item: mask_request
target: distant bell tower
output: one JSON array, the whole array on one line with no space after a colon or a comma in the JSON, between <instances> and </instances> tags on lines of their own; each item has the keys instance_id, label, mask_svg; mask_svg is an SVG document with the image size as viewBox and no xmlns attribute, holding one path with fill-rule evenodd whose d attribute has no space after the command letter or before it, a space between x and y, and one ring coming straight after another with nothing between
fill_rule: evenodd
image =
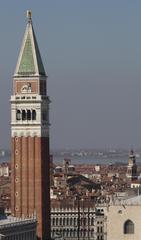
<instances>
[{"instance_id":1,"label":"distant bell tower","mask_svg":"<svg viewBox=\"0 0 141 240\"><path fill-rule=\"evenodd\" d=\"M12 215L19 217L29 217L36 213L38 222L37 231L38 240L46 240L50 239L50 173L49 168L50 164L49 141L49 105L50 101L47 95L47 76L45 72L33 27L32 20L31 11L27 11L27 25L22 44L16 68L13 79L13 94L11 97L11 126L12 148L12 182L11 205Z\"/></svg>"},{"instance_id":2,"label":"distant bell tower","mask_svg":"<svg viewBox=\"0 0 141 240\"><path fill-rule=\"evenodd\" d=\"M136 158L133 150L131 150L129 156L127 170L127 175L126 173L127 178L131 179L132 180L137 179L137 171Z\"/></svg>"}]
</instances>

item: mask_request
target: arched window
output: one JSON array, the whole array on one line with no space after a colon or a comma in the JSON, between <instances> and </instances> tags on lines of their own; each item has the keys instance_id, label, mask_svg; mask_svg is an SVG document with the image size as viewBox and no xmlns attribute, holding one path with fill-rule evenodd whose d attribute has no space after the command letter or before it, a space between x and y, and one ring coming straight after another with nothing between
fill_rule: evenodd
<instances>
[{"instance_id":1,"label":"arched window","mask_svg":"<svg viewBox=\"0 0 141 240\"><path fill-rule=\"evenodd\" d=\"M67 227L69 224L69 218L67 216Z\"/></svg>"},{"instance_id":2,"label":"arched window","mask_svg":"<svg viewBox=\"0 0 141 240\"><path fill-rule=\"evenodd\" d=\"M131 220L127 220L124 224L124 234L134 234L134 224Z\"/></svg>"},{"instance_id":3,"label":"arched window","mask_svg":"<svg viewBox=\"0 0 141 240\"><path fill-rule=\"evenodd\" d=\"M27 120L31 120L31 110L27 110Z\"/></svg>"},{"instance_id":4,"label":"arched window","mask_svg":"<svg viewBox=\"0 0 141 240\"><path fill-rule=\"evenodd\" d=\"M63 229L63 237L66 237L66 229Z\"/></svg>"},{"instance_id":5,"label":"arched window","mask_svg":"<svg viewBox=\"0 0 141 240\"><path fill-rule=\"evenodd\" d=\"M62 225L62 218L60 218L60 225Z\"/></svg>"},{"instance_id":6,"label":"arched window","mask_svg":"<svg viewBox=\"0 0 141 240\"><path fill-rule=\"evenodd\" d=\"M84 228L83 235L85 238L86 236L87 230L85 229Z\"/></svg>"},{"instance_id":7,"label":"arched window","mask_svg":"<svg viewBox=\"0 0 141 240\"><path fill-rule=\"evenodd\" d=\"M70 218L70 226L72 226L72 218Z\"/></svg>"},{"instance_id":8,"label":"arched window","mask_svg":"<svg viewBox=\"0 0 141 240\"><path fill-rule=\"evenodd\" d=\"M22 111L18 110L16 112L16 120L21 120L21 112Z\"/></svg>"},{"instance_id":9,"label":"arched window","mask_svg":"<svg viewBox=\"0 0 141 240\"><path fill-rule=\"evenodd\" d=\"M53 227L55 224L55 218L53 218Z\"/></svg>"},{"instance_id":10,"label":"arched window","mask_svg":"<svg viewBox=\"0 0 141 240\"><path fill-rule=\"evenodd\" d=\"M70 229L70 237L73 237L73 231L74 230Z\"/></svg>"},{"instance_id":11,"label":"arched window","mask_svg":"<svg viewBox=\"0 0 141 240\"><path fill-rule=\"evenodd\" d=\"M53 229L53 233L52 231L53 235L54 238L55 233L55 229Z\"/></svg>"},{"instance_id":12,"label":"arched window","mask_svg":"<svg viewBox=\"0 0 141 240\"><path fill-rule=\"evenodd\" d=\"M68 231L66 233L66 237L69 237L69 229L65 230Z\"/></svg>"},{"instance_id":13,"label":"arched window","mask_svg":"<svg viewBox=\"0 0 141 240\"><path fill-rule=\"evenodd\" d=\"M77 231L78 230L74 229L74 237L77 237Z\"/></svg>"},{"instance_id":14,"label":"arched window","mask_svg":"<svg viewBox=\"0 0 141 240\"><path fill-rule=\"evenodd\" d=\"M22 120L26 120L26 111L24 110L22 110Z\"/></svg>"},{"instance_id":15,"label":"arched window","mask_svg":"<svg viewBox=\"0 0 141 240\"><path fill-rule=\"evenodd\" d=\"M65 226L65 218L63 218L63 226Z\"/></svg>"},{"instance_id":16,"label":"arched window","mask_svg":"<svg viewBox=\"0 0 141 240\"><path fill-rule=\"evenodd\" d=\"M58 226L58 218L56 218L56 226Z\"/></svg>"},{"instance_id":17,"label":"arched window","mask_svg":"<svg viewBox=\"0 0 141 240\"><path fill-rule=\"evenodd\" d=\"M36 111L34 110L32 110L32 120L36 120Z\"/></svg>"},{"instance_id":18,"label":"arched window","mask_svg":"<svg viewBox=\"0 0 141 240\"><path fill-rule=\"evenodd\" d=\"M84 218L83 220L83 224L85 227L86 223L86 218Z\"/></svg>"},{"instance_id":19,"label":"arched window","mask_svg":"<svg viewBox=\"0 0 141 240\"><path fill-rule=\"evenodd\" d=\"M94 235L94 229L91 229L91 237L95 236Z\"/></svg>"},{"instance_id":20,"label":"arched window","mask_svg":"<svg viewBox=\"0 0 141 240\"><path fill-rule=\"evenodd\" d=\"M83 237L83 229L81 229L80 232L80 236Z\"/></svg>"},{"instance_id":21,"label":"arched window","mask_svg":"<svg viewBox=\"0 0 141 240\"><path fill-rule=\"evenodd\" d=\"M93 227L94 223L94 218L92 216L91 220L91 224Z\"/></svg>"}]
</instances>

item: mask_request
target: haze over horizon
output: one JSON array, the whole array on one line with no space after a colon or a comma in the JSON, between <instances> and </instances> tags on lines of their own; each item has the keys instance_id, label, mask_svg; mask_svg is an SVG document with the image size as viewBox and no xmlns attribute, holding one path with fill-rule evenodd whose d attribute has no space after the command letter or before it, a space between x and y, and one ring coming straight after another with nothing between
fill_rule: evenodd
<instances>
[{"instance_id":1,"label":"haze over horizon","mask_svg":"<svg viewBox=\"0 0 141 240\"><path fill-rule=\"evenodd\" d=\"M31 8L33 17L33 24L41 54L48 77L48 94L52 101L50 108L50 116L51 128L50 132L51 144L51 149L102 148L137 148L141 146L141 59L141 1L121 0L111 0L103 1L94 0L48 1L42 0L42 2L34 0L21 2L17 0L10 1L6 0L1 2L0 15L0 27L1 31L0 48L0 122L0 148L9 148L10 144L10 104L9 100L12 93L12 76L14 72L26 25L26 10Z\"/></svg>"}]
</instances>

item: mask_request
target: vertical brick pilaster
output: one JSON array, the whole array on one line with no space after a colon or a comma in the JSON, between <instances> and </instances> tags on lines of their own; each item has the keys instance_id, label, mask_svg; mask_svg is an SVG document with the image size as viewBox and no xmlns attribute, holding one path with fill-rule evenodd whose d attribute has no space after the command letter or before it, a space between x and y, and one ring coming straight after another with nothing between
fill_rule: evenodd
<instances>
[{"instance_id":1,"label":"vertical brick pilaster","mask_svg":"<svg viewBox=\"0 0 141 240\"><path fill-rule=\"evenodd\" d=\"M29 185L28 180L28 144L27 137L22 137L22 212L25 217L28 216L28 183Z\"/></svg>"},{"instance_id":2,"label":"vertical brick pilaster","mask_svg":"<svg viewBox=\"0 0 141 240\"><path fill-rule=\"evenodd\" d=\"M29 215L32 215L34 213L35 207L35 145L34 147L35 142L35 138L33 137L28 137L28 149L29 155L28 153L29 158L28 165L28 178L29 184L28 193L29 198L28 200L29 202L28 206L29 204Z\"/></svg>"},{"instance_id":3,"label":"vertical brick pilaster","mask_svg":"<svg viewBox=\"0 0 141 240\"><path fill-rule=\"evenodd\" d=\"M14 153L15 145L14 138L12 138L11 141L11 149L12 147L11 156L11 160L12 158L11 165L11 209L12 215L15 215L15 167L14 169L15 162L15 158Z\"/></svg>"}]
</instances>

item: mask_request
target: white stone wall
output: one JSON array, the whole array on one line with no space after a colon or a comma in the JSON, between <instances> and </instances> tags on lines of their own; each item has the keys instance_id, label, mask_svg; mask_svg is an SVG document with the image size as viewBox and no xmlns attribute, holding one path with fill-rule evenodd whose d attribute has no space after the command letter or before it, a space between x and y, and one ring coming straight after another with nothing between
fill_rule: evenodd
<instances>
[{"instance_id":1,"label":"white stone wall","mask_svg":"<svg viewBox=\"0 0 141 240\"><path fill-rule=\"evenodd\" d=\"M129 205L121 205L115 206L109 206L109 208L107 210L107 240L141 240L141 205L135 205L137 206ZM130 219L134 224L134 228L135 228L134 234L124 234L124 224L126 220Z\"/></svg>"}]
</instances>

